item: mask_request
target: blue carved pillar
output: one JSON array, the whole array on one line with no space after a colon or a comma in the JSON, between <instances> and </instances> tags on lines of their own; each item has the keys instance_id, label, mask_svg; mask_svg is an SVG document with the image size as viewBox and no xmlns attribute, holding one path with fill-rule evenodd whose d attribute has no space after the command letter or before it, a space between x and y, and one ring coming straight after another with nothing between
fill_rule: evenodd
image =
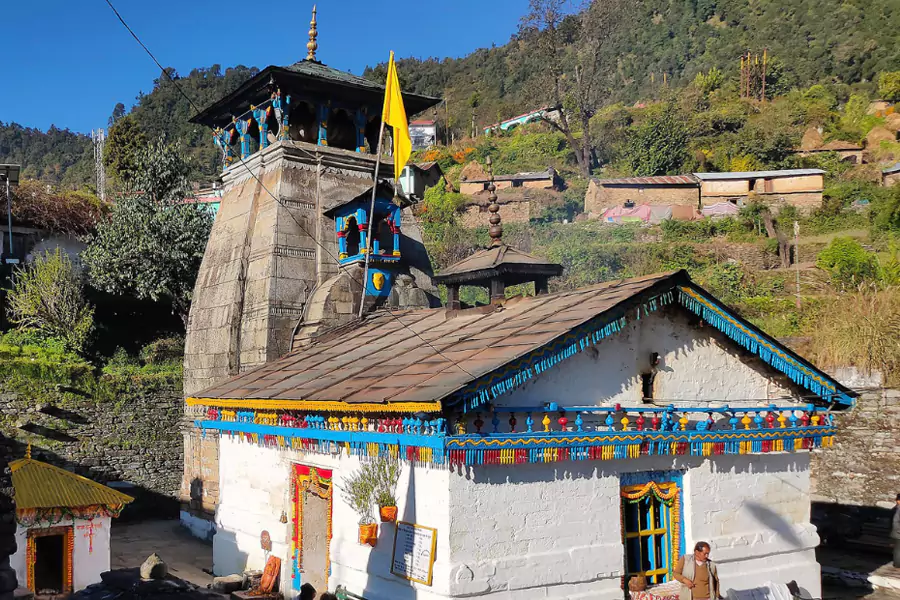
<instances>
[{"instance_id":1,"label":"blue carved pillar","mask_svg":"<svg viewBox=\"0 0 900 600\"><path fill-rule=\"evenodd\" d=\"M339 251L339 260L348 258L347 248L348 220L346 217L337 217L336 222L336 231L338 239Z\"/></svg>"},{"instance_id":2,"label":"blue carved pillar","mask_svg":"<svg viewBox=\"0 0 900 600\"><path fill-rule=\"evenodd\" d=\"M272 111L272 106L270 105L264 109L258 107L253 110L253 114L259 126L260 137L259 141L261 150L268 147L269 143L267 135L268 131L268 119Z\"/></svg>"},{"instance_id":3,"label":"blue carved pillar","mask_svg":"<svg viewBox=\"0 0 900 600\"><path fill-rule=\"evenodd\" d=\"M390 226L393 237L393 256L397 257L401 257L400 246L400 237L401 215L401 211L399 207L395 207L391 215Z\"/></svg>"},{"instance_id":4,"label":"blue carved pillar","mask_svg":"<svg viewBox=\"0 0 900 600\"><path fill-rule=\"evenodd\" d=\"M360 254L364 254L368 252L367 231L368 220L366 210L362 208L357 208L357 220L360 237Z\"/></svg>"},{"instance_id":5,"label":"blue carved pillar","mask_svg":"<svg viewBox=\"0 0 900 600\"><path fill-rule=\"evenodd\" d=\"M279 124L279 130L278 139L281 141L290 140L289 130L290 94L283 98L280 89L276 91L272 104L275 114L276 119Z\"/></svg>"},{"instance_id":6,"label":"blue carved pillar","mask_svg":"<svg viewBox=\"0 0 900 600\"><path fill-rule=\"evenodd\" d=\"M223 129L217 128L213 130L214 143L223 153L223 170L225 170L234 162L234 155L231 146L235 133L233 129Z\"/></svg>"},{"instance_id":7,"label":"blue carved pillar","mask_svg":"<svg viewBox=\"0 0 900 600\"><path fill-rule=\"evenodd\" d=\"M327 124L330 111L330 102L317 106L318 114L318 145L326 146L328 145L327 138Z\"/></svg>"},{"instance_id":8,"label":"blue carved pillar","mask_svg":"<svg viewBox=\"0 0 900 600\"><path fill-rule=\"evenodd\" d=\"M365 153L365 129L367 118L367 109L364 107L357 110L355 115L356 119L357 133L357 152L361 153Z\"/></svg>"},{"instance_id":9,"label":"blue carved pillar","mask_svg":"<svg viewBox=\"0 0 900 600\"><path fill-rule=\"evenodd\" d=\"M248 158L250 154L250 142L249 129L251 118L245 119L238 119L234 121L235 128L240 135L241 149L241 158L244 159Z\"/></svg>"}]
</instances>

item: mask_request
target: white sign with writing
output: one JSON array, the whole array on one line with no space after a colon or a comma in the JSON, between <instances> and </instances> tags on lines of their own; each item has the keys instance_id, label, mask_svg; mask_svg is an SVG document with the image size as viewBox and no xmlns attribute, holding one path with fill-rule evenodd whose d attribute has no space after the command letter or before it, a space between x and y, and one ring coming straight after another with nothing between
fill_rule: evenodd
<instances>
[{"instance_id":1,"label":"white sign with writing","mask_svg":"<svg viewBox=\"0 0 900 600\"><path fill-rule=\"evenodd\" d=\"M432 585L433 566L435 558L436 538L436 529L405 522L397 522L392 559L391 573L410 580L428 585Z\"/></svg>"}]
</instances>

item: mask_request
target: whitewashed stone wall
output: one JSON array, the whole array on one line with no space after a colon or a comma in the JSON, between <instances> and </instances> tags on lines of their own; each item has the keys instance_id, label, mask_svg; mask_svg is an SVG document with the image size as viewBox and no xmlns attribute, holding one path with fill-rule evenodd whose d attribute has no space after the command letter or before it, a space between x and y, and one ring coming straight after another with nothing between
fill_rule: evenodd
<instances>
[{"instance_id":1,"label":"whitewashed stone wall","mask_svg":"<svg viewBox=\"0 0 900 600\"><path fill-rule=\"evenodd\" d=\"M344 500L340 488L360 463L356 457L340 458L260 447L221 436L220 441L220 502L217 513L216 533L213 539L214 571L217 575L237 573L247 569L263 569L266 560L260 546L261 530L269 530L273 543L273 554L282 558L282 592L292 598L290 540L293 514L290 493L291 464L297 463L331 469L334 477L333 536L330 549L331 569L329 586L333 589L339 582L355 593L372 598L412 598L427 600L448 597L449 559L449 470L404 466L397 490L399 519L438 529L433 586L410 582L390 573L390 566L395 530L393 524L380 524L377 547L373 548L358 544L358 516ZM282 509L288 517L288 524L279 523Z\"/></svg>"},{"instance_id":2,"label":"whitewashed stone wall","mask_svg":"<svg viewBox=\"0 0 900 600\"><path fill-rule=\"evenodd\" d=\"M73 543L73 583L74 591L79 591L90 585L101 581L100 574L110 570L110 533L111 519L107 517L94 519L93 549L91 551L91 541L86 534L87 530L78 528L89 524L87 520L78 519L74 520ZM15 571L20 587L25 587L27 583L26 553L27 549L27 533L28 529L19 525L16 532L17 552L10 558L10 563ZM58 526L68 525L68 523L62 523Z\"/></svg>"},{"instance_id":3,"label":"whitewashed stone wall","mask_svg":"<svg viewBox=\"0 0 900 600\"><path fill-rule=\"evenodd\" d=\"M748 589L770 581L796 581L814 597L820 596L819 569L813 553L819 539L809 521L809 455L717 456L714 461L697 457L653 457L623 461L477 467L462 472L422 467L404 468L398 492L400 519L438 528L434 581L431 587L409 582L390 573L394 525L381 525L377 548L358 545L358 517L342 499L339 488L359 462L354 458L323 457L257 447L222 437L222 495L214 544L215 574L226 574L265 566L258 536L264 528L272 535L274 553L283 558L283 592L291 593L290 525L278 522L282 509L291 519L289 493L291 461L332 469L337 492L334 498L331 587L342 584L354 592L370 598L408 598L425 600L487 596L498 600L517 598L621 598L620 578L624 569L620 525L620 474L633 472L679 470L684 472L683 493L685 552L699 539L710 542L725 588Z\"/></svg>"},{"instance_id":4,"label":"whitewashed stone wall","mask_svg":"<svg viewBox=\"0 0 900 600\"><path fill-rule=\"evenodd\" d=\"M794 579L815 598L821 596L819 567L813 554L819 539L809 521L809 455L718 456L714 461L697 457L650 457L625 461L477 467L451 477L451 592L453 597L484 596L499 600L516 598L589 599L620 599L624 557L621 535L619 489L622 472L683 470L683 494L685 553L701 540L711 543L713 559L718 562L724 589L749 589L770 581L786 583Z\"/></svg>"},{"instance_id":5,"label":"whitewashed stone wall","mask_svg":"<svg viewBox=\"0 0 900 600\"><path fill-rule=\"evenodd\" d=\"M497 400L497 404L503 406L534 406L553 401L570 405L640 404L642 396L641 373L650 372L650 354L659 353L659 362L654 383L654 396L663 404L670 400L694 402L717 402L739 405L741 400L791 396L780 375L756 357L741 357L735 349L735 344L710 327L697 328L688 323L689 315L679 307L669 307L629 323L621 332L566 360L528 382L521 388Z\"/></svg>"}]
</instances>

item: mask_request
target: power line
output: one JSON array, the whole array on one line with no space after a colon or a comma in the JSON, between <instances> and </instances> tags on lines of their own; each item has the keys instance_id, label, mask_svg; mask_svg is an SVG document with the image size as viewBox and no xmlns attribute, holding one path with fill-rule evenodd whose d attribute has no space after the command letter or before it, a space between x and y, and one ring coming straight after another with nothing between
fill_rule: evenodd
<instances>
[{"instance_id":1,"label":"power line","mask_svg":"<svg viewBox=\"0 0 900 600\"><path fill-rule=\"evenodd\" d=\"M308 232L293 214L288 206L272 193L246 163L240 154L237 158L251 176L274 201L283 207L300 230L305 234L318 246L337 264L338 268L348 274L350 280L359 285L363 291L361 303L365 301L365 282L361 283L357 282L355 278L346 271L346 267L322 244L313 235ZM139 38L116 9L110 0L105 0L118 19L131 35L150 57L163 74L170 80L182 96L189 102L197 113L202 111L178 83L161 64L145 44ZM385 311L402 326L426 344L440 356L474 379L477 377L448 357L401 320L398 316L389 309ZM293 144L294 148L306 153L309 157L319 160L318 156ZM317 179L321 175L320 171L321 165L320 160L317 165ZM372 184L377 187L377 172Z\"/></svg>"}]
</instances>

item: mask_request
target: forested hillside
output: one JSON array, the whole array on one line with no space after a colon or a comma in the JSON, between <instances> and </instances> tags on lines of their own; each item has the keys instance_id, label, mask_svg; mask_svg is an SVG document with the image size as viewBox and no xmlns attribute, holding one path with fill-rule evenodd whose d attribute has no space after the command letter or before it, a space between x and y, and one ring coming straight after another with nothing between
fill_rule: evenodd
<instances>
[{"instance_id":1,"label":"forested hillside","mask_svg":"<svg viewBox=\"0 0 900 600\"><path fill-rule=\"evenodd\" d=\"M460 59L404 59L399 62L400 80L412 91L444 96L448 102L437 111L440 121L448 121L457 140L470 132L473 111L479 127L553 101L551 71L556 68L562 76L564 103L572 100L569 88L580 60L589 55L601 58L591 79L603 83L586 99L592 114L604 105L657 99L716 67L723 75L726 85L737 86L739 57L747 49L759 54L768 48L767 95L771 97L816 83L858 84L874 94L874 76L900 65L900 13L894 0L690 0L596 1L589 7L603 18L567 15L554 30L558 61L547 60L548 27L540 12L549 5L569 5L561 0L532 0L531 15L523 15L522 30L505 44L478 50ZM53 129L45 134L16 125L0 125L0 162L21 162L28 176L74 188L90 182L90 141L86 136ZM194 109L166 78L159 78L149 93L139 96L130 114L150 139L162 133L185 146L199 179L215 175L216 152L205 129L187 123ZM258 70L242 66L225 69L216 64L181 77L172 72L188 95L202 108L239 85ZM368 77L382 79L384 64L365 70ZM491 27L473 18L473 27ZM116 118L129 111L123 105L115 114ZM611 19L603 15L604 10L614 12Z\"/></svg>"}]
</instances>

